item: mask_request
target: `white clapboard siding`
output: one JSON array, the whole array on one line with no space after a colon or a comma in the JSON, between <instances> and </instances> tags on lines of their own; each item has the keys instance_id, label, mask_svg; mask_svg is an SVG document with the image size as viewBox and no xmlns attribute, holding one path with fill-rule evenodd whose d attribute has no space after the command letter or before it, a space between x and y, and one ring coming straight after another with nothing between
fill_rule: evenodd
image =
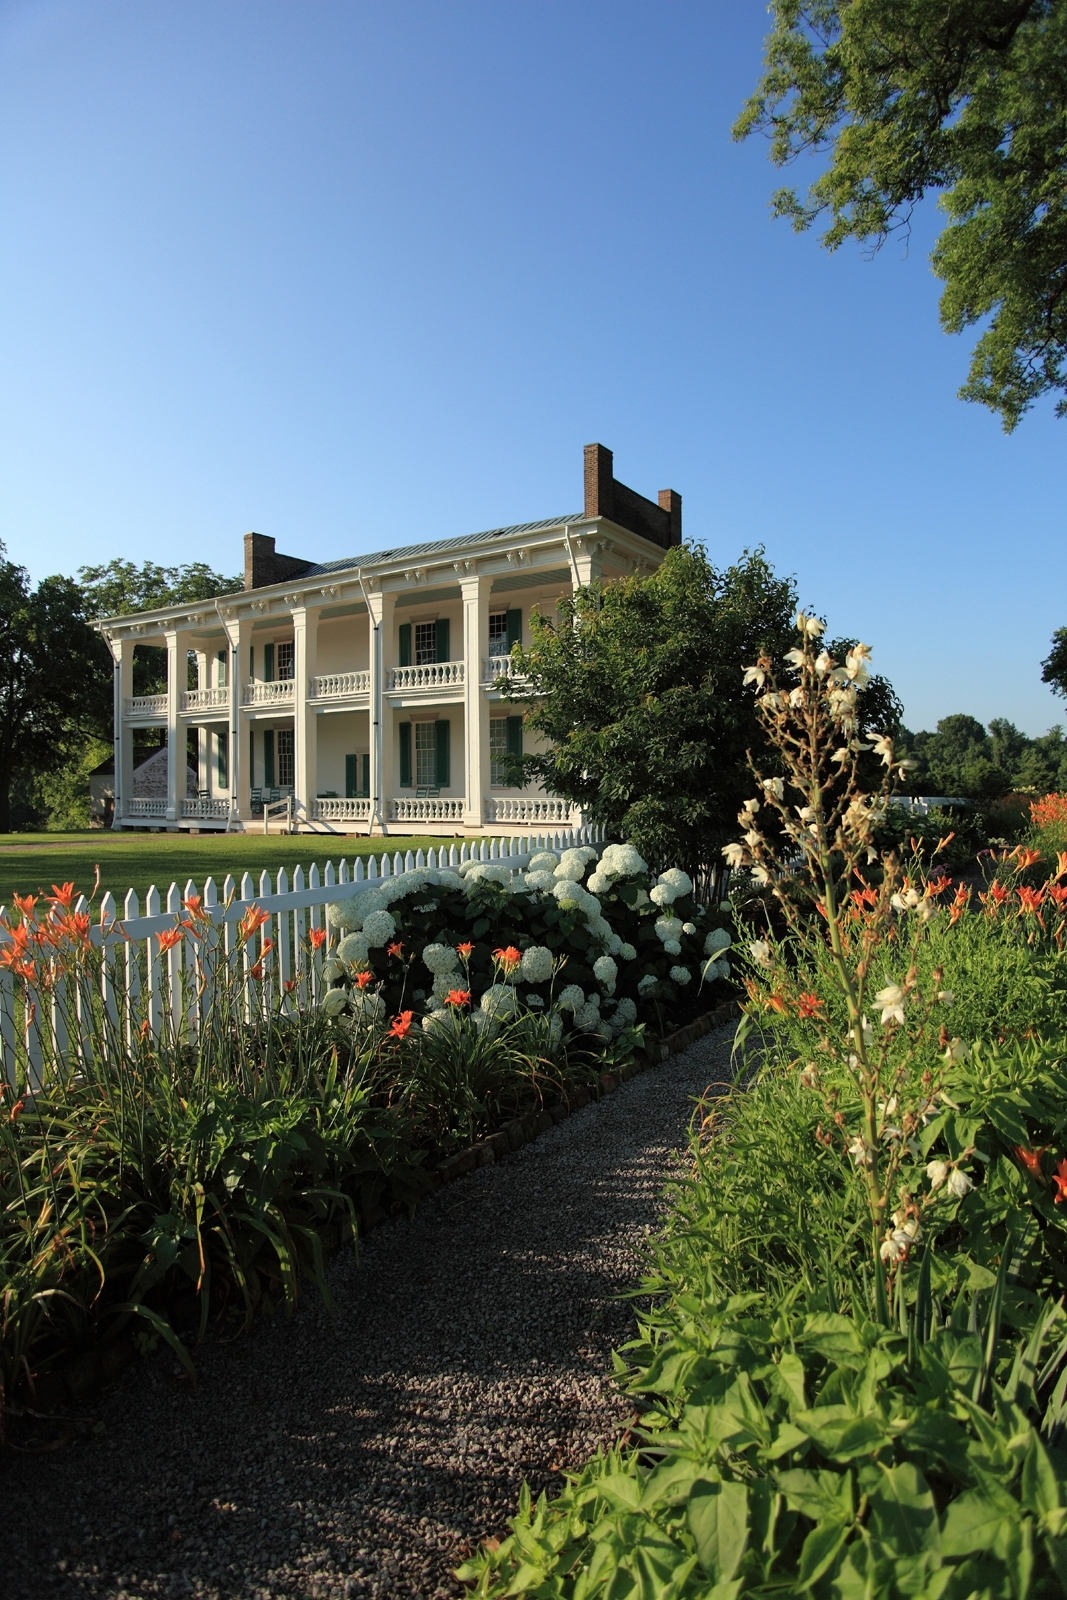
<instances>
[{"instance_id":1,"label":"white clapboard siding","mask_svg":"<svg viewBox=\"0 0 1067 1600\"><path fill-rule=\"evenodd\" d=\"M600 830L584 827L551 833L462 843L348 861L294 871L292 885L284 868L272 883L269 873L243 875L239 888L230 875L219 889L213 878L206 879L201 896L203 917L165 952L157 939L189 917L184 905L199 893L191 879L181 890L172 883L163 898L155 885L146 892L143 915L136 892L128 891L120 913L111 893L103 895L90 940L101 953L100 993L72 993L69 979L56 983L53 1002L45 1009L20 1002L21 983L7 969L0 969L0 1078L38 1088L48 1059L69 1067L88 1062L93 1020L112 1048L134 1049L144 1026L154 1039L166 1037L195 1045L211 1004L215 949L231 959L239 944L237 925L254 904L269 916L242 953L242 1013L248 1022L265 1013L279 1000L288 1011L320 999L322 960L338 940L326 919L327 906L350 898L410 869L457 867L470 860L489 861L520 871L538 851L596 842ZM308 951L309 933L326 926L328 939L318 953ZM10 940L4 908L0 908L0 948ZM251 973L269 943L270 952L257 979Z\"/></svg>"}]
</instances>

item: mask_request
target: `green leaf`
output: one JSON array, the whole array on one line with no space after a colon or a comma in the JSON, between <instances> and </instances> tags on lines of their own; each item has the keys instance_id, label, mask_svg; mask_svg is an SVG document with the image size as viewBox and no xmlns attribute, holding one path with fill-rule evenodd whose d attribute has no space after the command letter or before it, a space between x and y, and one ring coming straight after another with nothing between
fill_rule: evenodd
<instances>
[{"instance_id":1,"label":"green leaf","mask_svg":"<svg viewBox=\"0 0 1067 1600\"><path fill-rule=\"evenodd\" d=\"M1036 1432L1032 1432L1023 1464L1020 1487L1023 1504L1040 1516L1045 1516L1057 1510L1062 1503L1057 1478L1047 1451Z\"/></svg>"},{"instance_id":2,"label":"green leaf","mask_svg":"<svg viewBox=\"0 0 1067 1600\"><path fill-rule=\"evenodd\" d=\"M802 1588L809 1588L829 1571L846 1541L852 1526L851 1519L847 1521L830 1518L813 1529L808 1535L802 1548L798 1577Z\"/></svg>"},{"instance_id":3,"label":"green leaf","mask_svg":"<svg viewBox=\"0 0 1067 1600\"><path fill-rule=\"evenodd\" d=\"M747 1516L748 1494L744 1484L729 1482L710 1482L702 1479L694 1485L687 1504L687 1522L696 1544L700 1563L710 1578L726 1581L733 1577L746 1547L748 1536Z\"/></svg>"},{"instance_id":4,"label":"green leaf","mask_svg":"<svg viewBox=\"0 0 1067 1600\"><path fill-rule=\"evenodd\" d=\"M800 1332L797 1336L797 1343L806 1345L816 1353L832 1360L840 1360L849 1356L861 1356L866 1352L854 1321L842 1315L834 1313L820 1313L805 1318Z\"/></svg>"},{"instance_id":5,"label":"green leaf","mask_svg":"<svg viewBox=\"0 0 1067 1600\"><path fill-rule=\"evenodd\" d=\"M891 1437L882 1421L875 1416L857 1417L846 1407L833 1405L816 1408L796 1415L795 1419L796 1426L809 1435L823 1453L834 1459L847 1460L870 1453L889 1442Z\"/></svg>"},{"instance_id":6,"label":"green leaf","mask_svg":"<svg viewBox=\"0 0 1067 1600\"><path fill-rule=\"evenodd\" d=\"M888 1555L896 1558L925 1556L937 1565L940 1560L940 1530L933 1496L921 1472L912 1463L904 1462L894 1466L872 1465L871 1476L877 1473L876 1482L869 1492L870 1516L868 1527L872 1538Z\"/></svg>"},{"instance_id":7,"label":"green leaf","mask_svg":"<svg viewBox=\"0 0 1067 1600\"><path fill-rule=\"evenodd\" d=\"M483 916L478 918L474 923L471 930L474 937L479 938L487 932L491 925L490 919Z\"/></svg>"},{"instance_id":8,"label":"green leaf","mask_svg":"<svg viewBox=\"0 0 1067 1600\"><path fill-rule=\"evenodd\" d=\"M637 1510L640 1504L642 1487L636 1476L631 1476L624 1473L614 1473L598 1479L596 1487L599 1493L612 1503L626 1510Z\"/></svg>"},{"instance_id":9,"label":"green leaf","mask_svg":"<svg viewBox=\"0 0 1067 1600\"><path fill-rule=\"evenodd\" d=\"M825 1517L851 1519L854 1512L853 1485L851 1472L837 1473L825 1470L815 1471L797 1468L781 1472L776 1475L776 1481L790 1508L817 1522Z\"/></svg>"},{"instance_id":10,"label":"green leaf","mask_svg":"<svg viewBox=\"0 0 1067 1600\"><path fill-rule=\"evenodd\" d=\"M995 1548L1003 1526L1018 1520L1020 1507L1007 1492L995 1488L967 1491L949 1504L943 1523L941 1544L944 1557L965 1556Z\"/></svg>"}]
</instances>

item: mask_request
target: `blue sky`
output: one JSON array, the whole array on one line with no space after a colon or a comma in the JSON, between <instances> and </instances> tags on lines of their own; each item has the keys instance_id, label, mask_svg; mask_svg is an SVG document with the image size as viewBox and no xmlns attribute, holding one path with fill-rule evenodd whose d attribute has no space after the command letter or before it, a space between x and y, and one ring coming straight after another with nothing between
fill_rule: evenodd
<instances>
[{"instance_id":1,"label":"blue sky","mask_svg":"<svg viewBox=\"0 0 1067 1600\"><path fill-rule=\"evenodd\" d=\"M1008 438L990 413L957 400L970 343L941 334L928 252L939 218L928 205L906 250L895 242L872 261L850 246L832 256L767 215L776 175L759 140L734 146L728 127L757 80L766 15L762 0L604 0L312 0L5 0L0 26L0 538L35 577L109 559L196 560L236 572L246 529L275 535L280 549L321 559L567 512L581 506L581 446L597 439L614 450L617 476L648 495L669 484L683 494L685 531L723 565L759 542L836 630L863 636L902 695L913 728L956 710L1010 718L1035 735L1062 716L1039 676L1053 628L1067 623L1063 477L1065 429L1045 403Z\"/></svg>"}]
</instances>

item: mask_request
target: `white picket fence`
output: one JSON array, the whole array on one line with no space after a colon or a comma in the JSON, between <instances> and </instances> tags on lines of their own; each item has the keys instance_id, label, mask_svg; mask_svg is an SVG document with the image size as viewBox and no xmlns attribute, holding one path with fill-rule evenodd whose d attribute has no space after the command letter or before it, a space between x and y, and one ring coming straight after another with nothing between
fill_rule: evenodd
<instances>
[{"instance_id":1,"label":"white picket fence","mask_svg":"<svg viewBox=\"0 0 1067 1600\"><path fill-rule=\"evenodd\" d=\"M0 1078L19 1086L38 1087L46 1060L76 1063L89 1050L90 1020L94 1008L102 1008L111 1037L131 1043L135 1032L144 1028L156 1039L165 1036L194 1043L212 997L204 991L204 930L229 958L241 945L237 926L254 905L267 919L241 951L245 1015L249 1021L282 994L282 1005L290 1009L319 1000L322 959L337 939L326 921L326 908L411 869L455 867L472 860L492 862L520 871L538 851L599 842L600 830L588 826L553 833L468 842L356 861L294 870L291 888L287 872L281 868L273 882L268 872L226 878L220 888L210 876L200 892L190 879L182 890L173 882L163 897L154 885L147 891L143 912L132 888L120 910L111 892L103 895L90 932L91 943L101 954L98 993L72 994L68 978L39 993L50 997L46 1014L41 997L28 1004L21 980L0 967ZM158 941L189 917L184 904L198 895L204 912L199 936L190 928L166 950ZM315 959L308 957L309 930L326 927L327 937ZM257 954L272 940L269 965L262 978L253 975ZM4 907L0 909L0 949L12 942ZM83 897L73 909L84 912L91 909Z\"/></svg>"}]
</instances>

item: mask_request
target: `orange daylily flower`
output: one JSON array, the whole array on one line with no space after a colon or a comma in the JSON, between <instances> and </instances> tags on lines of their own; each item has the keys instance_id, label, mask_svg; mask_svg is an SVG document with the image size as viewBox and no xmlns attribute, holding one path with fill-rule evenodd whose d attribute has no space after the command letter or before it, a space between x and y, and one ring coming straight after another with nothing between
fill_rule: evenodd
<instances>
[{"instance_id":1,"label":"orange daylily flower","mask_svg":"<svg viewBox=\"0 0 1067 1600\"><path fill-rule=\"evenodd\" d=\"M411 1029L414 1012L410 1010L406 1010L397 1015L394 1019L388 1031L389 1035L402 1041Z\"/></svg>"},{"instance_id":2,"label":"orange daylily flower","mask_svg":"<svg viewBox=\"0 0 1067 1600\"><path fill-rule=\"evenodd\" d=\"M249 968L249 974L252 979L259 981L264 979L265 975L264 964L262 960L257 960L255 964Z\"/></svg>"},{"instance_id":3,"label":"orange daylily flower","mask_svg":"<svg viewBox=\"0 0 1067 1600\"><path fill-rule=\"evenodd\" d=\"M39 897L34 895L21 896L17 893L13 893L12 898L14 904L23 916L31 918L34 914L34 909Z\"/></svg>"},{"instance_id":4,"label":"orange daylily flower","mask_svg":"<svg viewBox=\"0 0 1067 1600\"><path fill-rule=\"evenodd\" d=\"M1039 827L1067 821L1067 795L1051 793L1038 800L1031 802L1030 807L1032 821Z\"/></svg>"},{"instance_id":5,"label":"orange daylily flower","mask_svg":"<svg viewBox=\"0 0 1067 1600\"><path fill-rule=\"evenodd\" d=\"M1036 1149L1028 1149L1022 1146L1016 1146L1014 1151L1026 1169L1035 1180L1042 1181L1043 1177L1041 1169L1041 1158L1049 1147L1040 1147Z\"/></svg>"},{"instance_id":6,"label":"orange daylily flower","mask_svg":"<svg viewBox=\"0 0 1067 1600\"><path fill-rule=\"evenodd\" d=\"M777 993L772 993L766 1000L765 1004L767 1008L781 1014L785 1014L788 1008L785 1000L783 996Z\"/></svg>"},{"instance_id":7,"label":"orange daylily flower","mask_svg":"<svg viewBox=\"0 0 1067 1600\"><path fill-rule=\"evenodd\" d=\"M245 939L251 938L269 919L269 914L258 905L252 904L241 918L238 924L238 932Z\"/></svg>"},{"instance_id":8,"label":"orange daylily flower","mask_svg":"<svg viewBox=\"0 0 1067 1600\"><path fill-rule=\"evenodd\" d=\"M802 1018L821 1017L824 1009L824 1002L817 994L801 993L798 1000L798 1015Z\"/></svg>"},{"instance_id":9,"label":"orange daylily flower","mask_svg":"<svg viewBox=\"0 0 1067 1600\"><path fill-rule=\"evenodd\" d=\"M387 946L387 955L391 957L400 958L403 948L403 941L395 941Z\"/></svg>"},{"instance_id":10,"label":"orange daylily flower","mask_svg":"<svg viewBox=\"0 0 1067 1600\"><path fill-rule=\"evenodd\" d=\"M1060 1161L1056 1171L1051 1178L1056 1190L1053 1202L1057 1204L1067 1198L1067 1158Z\"/></svg>"},{"instance_id":11,"label":"orange daylily flower","mask_svg":"<svg viewBox=\"0 0 1067 1600\"><path fill-rule=\"evenodd\" d=\"M69 908L72 902L74 894L74 882L68 882L59 887L53 883L51 901L61 905L65 908Z\"/></svg>"},{"instance_id":12,"label":"orange daylily flower","mask_svg":"<svg viewBox=\"0 0 1067 1600\"><path fill-rule=\"evenodd\" d=\"M324 928L312 927L309 932L309 942L314 950L318 950L325 944L327 937L327 930Z\"/></svg>"},{"instance_id":13,"label":"orange daylily flower","mask_svg":"<svg viewBox=\"0 0 1067 1600\"><path fill-rule=\"evenodd\" d=\"M292 993L298 986L300 980L297 978L292 978L285 981L283 986L286 993Z\"/></svg>"},{"instance_id":14,"label":"orange daylily flower","mask_svg":"<svg viewBox=\"0 0 1067 1600\"><path fill-rule=\"evenodd\" d=\"M159 933L156 936L159 943L161 953L168 951L180 942L184 937L185 929L180 925Z\"/></svg>"},{"instance_id":15,"label":"orange daylily flower","mask_svg":"<svg viewBox=\"0 0 1067 1600\"><path fill-rule=\"evenodd\" d=\"M1040 859L1040 852L1031 848L1021 845L1016 847L1011 854L1019 871L1025 870Z\"/></svg>"},{"instance_id":16,"label":"orange daylily flower","mask_svg":"<svg viewBox=\"0 0 1067 1600\"><path fill-rule=\"evenodd\" d=\"M202 911L202 897L198 894L187 897L183 902L183 908L195 915Z\"/></svg>"},{"instance_id":17,"label":"orange daylily flower","mask_svg":"<svg viewBox=\"0 0 1067 1600\"><path fill-rule=\"evenodd\" d=\"M374 973L369 970L365 970L358 973L356 980L358 987L361 991L366 989L374 980Z\"/></svg>"},{"instance_id":18,"label":"orange daylily flower","mask_svg":"<svg viewBox=\"0 0 1067 1600\"><path fill-rule=\"evenodd\" d=\"M458 954L465 959L469 957L473 951L474 947L473 943L461 943L455 947Z\"/></svg>"},{"instance_id":19,"label":"orange daylily flower","mask_svg":"<svg viewBox=\"0 0 1067 1600\"><path fill-rule=\"evenodd\" d=\"M954 925L958 921L969 904L970 898L970 890L964 885L960 883L953 901L950 914L950 925Z\"/></svg>"},{"instance_id":20,"label":"orange daylily flower","mask_svg":"<svg viewBox=\"0 0 1067 1600\"><path fill-rule=\"evenodd\" d=\"M508 973L521 963L521 953L514 945L494 950L493 959Z\"/></svg>"},{"instance_id":21,"label":"orange daylily flower","mask_svg":"<svg viewBox=\"0 0 1067 1600\"><path fill-rule=\"evenodd\" d=\"M457 989L452 989L445 998L445 1004L457 1007L469 1004L471 996L469 991Z\"/></svg>"},{"instance_id":22,"label":"orange daylily flower","mask_svg":"<svg viewBox=\"0 0 1067 1600\"><path fill-rule=\"evenodd\" d=\"M23 1097L14 1103L9 1114L9 1120L12 1124L17 1121L25 1105L25 1098Z\"/></svg>"},{"instance_id":23,"label":"orange daylily flower","mask_svg":"<svg viewBox=\"0 0 1067 1600\"><path fill-rule=\"evenodd\" d=\"M1059 852L1057 855L1056 871L1054 877L1058 878L1067 874L1067 852Z\"/></svg>"}]
</instances>

